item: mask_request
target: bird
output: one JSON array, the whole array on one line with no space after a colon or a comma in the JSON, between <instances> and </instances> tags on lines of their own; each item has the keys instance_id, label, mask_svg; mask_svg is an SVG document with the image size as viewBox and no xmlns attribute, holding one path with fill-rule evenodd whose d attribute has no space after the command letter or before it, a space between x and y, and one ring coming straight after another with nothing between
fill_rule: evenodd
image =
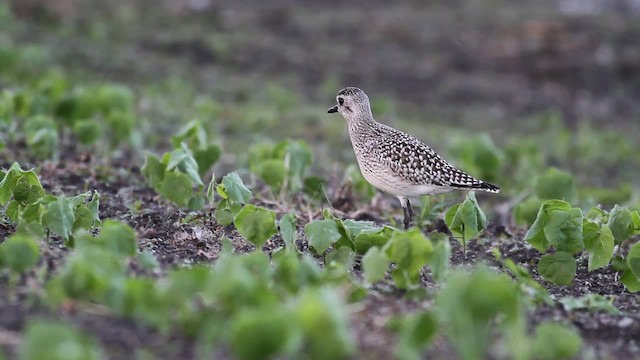
<instances>
[{"instance_id":1,"label":"bird","mask_svg":"<svg viewBox=\"0 0 640 360\"><path fill-rule=\"evenodd\" d=\"M337 105L328 109L328 113L340 113L347 122L350 139L362 176L375 188L398 198L403 209L405 231L409 228L413 214L410 198L426 195L442 194L455 190L477 190L497 194L501 188L488 182L476 178L456 168L444 159L426 144L413 136L376 121L373 116L369 98L364 91L356 87L346 87L338 92L336 97Z\"/></svg>"}]
</instances>

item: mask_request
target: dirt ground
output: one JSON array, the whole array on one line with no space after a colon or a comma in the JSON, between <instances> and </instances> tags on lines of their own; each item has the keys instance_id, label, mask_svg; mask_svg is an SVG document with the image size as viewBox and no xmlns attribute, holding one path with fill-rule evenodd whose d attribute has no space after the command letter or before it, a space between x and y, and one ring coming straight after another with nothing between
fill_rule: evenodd
<instances>
[{"instance_id":1,"label":"dirt ground","mask_svg":"<svg viewBox=\"0 0 640 360\"><path fill-rule=\"evenodd\" d=\"M140 250L150 250L160 263L159 276L168 269L180 264L209 263L215 261L221 249L221 237L232 239L236 253L255 252L255 247L243 239L232 226L221 226L206 214L199 221L181 222L186 214L161 200L144 182L137 166L123 162L112 163L104 174L96 174L95 169L105 168L100 164L68 160L61 164L46 163L40 172L42 183L47 191L70 194L77 193L86 188L95 189L101 193L101 217L121 220L133 226L138 234ZM541 255L523 241L524 229L504 228L492 221L486 234L487 243L470 242L464 258L458 242L452 239L451 267L466 266L483 262L498 270L502 267L491 254L491 249L497 246L505 257L526 268L547 290L554 299L594 293L613 297L614 305L623 312L620 316L601 311L585 310L565 311L561 304L539 306L528 312L532 325L548 319L574 325L583 337L585 345L581 358L629 359L640 354L640 301L637 295L629 294L616 279L617 275L610 267L586 273L586 258L579 259L577 275L571 286L557 286L542 281L536 273L536 264ZM63 307L55 311L34 301L31 295L34 272L22 278L16 291L7 291L6 279L0 282L0 346L12 354L21 341L20 333L28 319L37 316L48 318L63 318L97 337L112 359L128 358L142 347L157 359L196 358L197 352L192 341L177 334L160 334L140 324L111 315L97 307ZM395 336L383 325L390 316L405 313L425 306L421 300L409 300L393 287L391 281L383 281L374 288L359 310L352 314L353 329L358 340L360 358L391 358ZM54 237L49 244L43 244L42 260L49 275L60 266L67 250ZM348 218L365 216L381 223L386 215L377 207L355 202L352 210L343 215ZM425 356L440 358L456 357L453 349L441 338L437 338ZM429 294L433 294L436 285L426 270L422 283ZM277 235L262 248L268 253L284 244ZM307 248L302 229L304 224L299 220L299 233L301 237L297 244L302 251ZM5 239L13 230L10 226L0 225L0 238ZM216 349L216 358L229 358L227 349ZM135 201L141 201L143 212L137 212L132 210ZM355 276L360 276L359 261L352 270ZM134 263L129 267L132 272L144 271ZM392 199L385 199L385 207L396 206ZM270 206L257 198L255 202L263 206ZM400 221L401 209L395 209L396 216Z\"/></svg>"},{"instance_id":2,"label":"dirt ground","mask_svg":"<svg viewBox=\"0 0 640 360\"><path fill-rule=\"evenodd\" d=\"M390 7L383 1L321 2L302 1L302 6L290 6L289 2L199 2L209 4L203 9L196 9L187 1L166 1L169 11L157 12L159 0L135 0L134 21L119 19L118 7L127 1L89 2L63 14L61 23L75 24L64 36L52 30L28 7L20 16L28 23L11 35L16 43L41 43L50 46L52 61L65 69L101 80L121 81L133 87L168 77L185 79L202 93L242 104L250 90L267 79L281 81L305 99L318 104L330 100L337 89L325 90L326 85L357 85L372 93L384 94L398 104L398 114L419 114L425 123L432 120L473 131L487 130L495 139L507 139L531 131L540 113L559 112L570 129L587 120L604 129L613 128L639 134L640 102L640 39L639 10L633 1L585 1L596 6L570 7L576 1L493 1L461 1L452 6L446 2L402 1L402 6ZM161 273L179 264L207 263L216 261L223 236L232 240L238 253L254 251L254 246L241 238L233 226L220 226L206 214L196 222L181 222L187 214L161 200L140 176L141 159L123 156L106 162L74 151L64 153L63 162L39 164L21 155L21 148L14 148L11 159L0 152L0 167L6 168L15 160L25 167L40 166L39 174L47 192L73 194L95 188L101 195L100 217L121 220L136 228L140 249L152 251L160 263ZM576 326L586 343L580 358L629 359L640 357L640 298L624 290L610 267L586 273L586 257L578 260L578 274L571 286L562 287L543 282L535 271L540 254L523 242L524 230L491 221L486 243L471 242L464 257L458 243L452 239L452 267L485 262L497 270L501 267L489 250L497 246L504 256L523 266L556 298L593 293L610 296L622 315L587 310L565 311L561 304L540 306L528 313L533 324L552 319ZM7 279L0 279L0 346L12 358L21 340L20 333L29 317L63 318L97 336L111 359L129 358L142 346L156 359L193 359L198 355L193 342L177 334L163 335L132 321L115 317L96 307L50 309L31 298L34 272L22 278L17 291L8 291ZM361 358L391 358L395 336L384 327L386 318L422 307L422 302L406 299L388 282L381 282L352 317ZM392 208L398 220L402 214L393 199L385 196L383 210L354 198L344 217L384 221ZM49 274L57 269L67 252L56 238L42 248L42 260ZM437 338L425 356L439 358L456 357L443 338ZM90 37L105 22L112 25L100 41ZM220 136L246 146L247 138L232 132ZM12 226L0 223L0 242L13 232ZM269 252L282 244L277 235L261 250ZM176 130L161 124L152 130L161 136ZM426 272L422 281L428 293L435 285ZM226 349L216 349L217 359L230 357ZM307 216L300 213L298 228L300 236ZM625 169L626 178L638 183L631 169ZM308 245L303 237L297 243L303 251ZM317 134L302 134L310 139L325 139ZM133 262L131 272L144 271ZM280 138L301 134L277 133ZM360 271L357 263L352 272L358 277ZM142 211L136 211L135 201L140 201ZM280 124L279 132L292 124ZM502 225L511 236L503 236Z\"/></svg>"}]
</instances>

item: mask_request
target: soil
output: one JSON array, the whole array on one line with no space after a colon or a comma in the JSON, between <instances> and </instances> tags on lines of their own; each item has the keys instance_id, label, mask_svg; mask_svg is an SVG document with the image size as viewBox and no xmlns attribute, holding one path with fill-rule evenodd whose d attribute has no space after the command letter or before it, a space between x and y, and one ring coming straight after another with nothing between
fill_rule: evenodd
<instances>
[{"instance_id":1,"label":"soil","mask_svg":"<svg viewBox=\"0 0 640 360\"><path fill-rule=\"evenodd\" d=\"M221 248L221 237L232 239L236 253L256 252L255 247L243 239L232 226L220 226L213 219L209 210L202 212L195 221L182 221L189 215L166 203L144 184L137 167L121 162L112 163L108 172L98 175L93 169L105 168L105 164L68 159L63 163L46 163L40 170L41 181L46 190L55 193L75 194L87 189L95 189L101 193L100 215L104 219L111 218L129 223L138 233L140 250L151 250L161 265L156 277L177 265L215 262ZM618 274L609 267L591 272L586 272L586 259L580 258L577 275L571 286L555 286L540 279L535 270L540 254L523 241L524 229L505 227L491 222L482 244L476 241L468 244L465 257L458 241L451 240L452 250L451 267L466 267L483 262L498 271L503 271L490 251L497 247L505 257L526 268L547 290L553 299L594 293L612 297L614 306L623 312L617 315L601 311L585 310L566 311L560 303L536 306L528 311L531 324L552 320L574 325L581 332L585 345L580 357L613 358L632 358L640 353L640 301L637 296L626 291L617 280ZM198 357L194 342L177 334L161 334L141 324L112 315L97 306L73 304L52 309L32 300L35 272L21 278L18 286L9 291L6 277L0 278L0 346L12 359L22 339L21 333L27 320L35 317L64 319L98 338L111 359L129 358L142 350L157 359L190 359ZM383 281L375 286L359 308L352 313L353 330L358 341L359 358L393 358L393 347L397 338L384 325L391 317L425 307L424 300L411 299L395 288L390 281ZM382 223L389 208L396 206L392 199L383 199L384 209L351 199L344 199L352 210L335 212L345 218L366 217ZM60 266L67 252L58 239L53 236L49 244L43 244L42 261L50 274ZM456 352L439 336L424 356L440 358L453 358ZM261 250L268 253L283 245L282 240L276 235ZM426 270L422 282L427 294L432 294L436 286ZM0 241L4 240L14 229L3 223L0 227ZM302 224L308 220L308 214L300 214L299 231L302 237ZM228 358L229 354L218 348L216 358ZM308 247L303 236L297 244L302 251ZM353 269L354 276L362 276L357 262ZM401 213L397 208L391 212L399 221ZM267 201L255 199L262 206L270 206ZM131 271L144 271L132 264ZM138 200L143 210L135 210Z\"/></svg>"}]
</instances>

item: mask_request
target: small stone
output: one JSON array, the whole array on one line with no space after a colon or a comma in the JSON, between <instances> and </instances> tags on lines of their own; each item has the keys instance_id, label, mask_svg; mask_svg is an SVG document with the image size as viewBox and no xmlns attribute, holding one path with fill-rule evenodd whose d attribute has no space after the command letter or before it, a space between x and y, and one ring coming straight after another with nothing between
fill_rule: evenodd
<instances>
[{"instance_id":1,"label":"small stone","mask_svg":"<svg viewBox=\"0 0 640 360\"><path fill-rule=\"evenodd\" d=\"M618 322L618 327L625 328L630 326L635 322L634 319L633 319L629 317L625 317Z\"/></svg>"}]
</instances>

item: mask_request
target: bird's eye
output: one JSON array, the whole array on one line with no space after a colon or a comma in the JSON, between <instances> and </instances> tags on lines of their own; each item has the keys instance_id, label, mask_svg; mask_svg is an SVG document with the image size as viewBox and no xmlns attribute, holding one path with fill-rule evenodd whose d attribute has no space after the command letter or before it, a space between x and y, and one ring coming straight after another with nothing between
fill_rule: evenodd
<instances>
[{"instance_id":1,"label":"bird's eye","mask_svg":"<svg viewBox=\"0 0 640 360\"><path fill-rule=\"evenodd\" d=\"M338 99L339 104L342 105L344 104L344 98L340 97Z\"/></svg>"}]
</instances>

